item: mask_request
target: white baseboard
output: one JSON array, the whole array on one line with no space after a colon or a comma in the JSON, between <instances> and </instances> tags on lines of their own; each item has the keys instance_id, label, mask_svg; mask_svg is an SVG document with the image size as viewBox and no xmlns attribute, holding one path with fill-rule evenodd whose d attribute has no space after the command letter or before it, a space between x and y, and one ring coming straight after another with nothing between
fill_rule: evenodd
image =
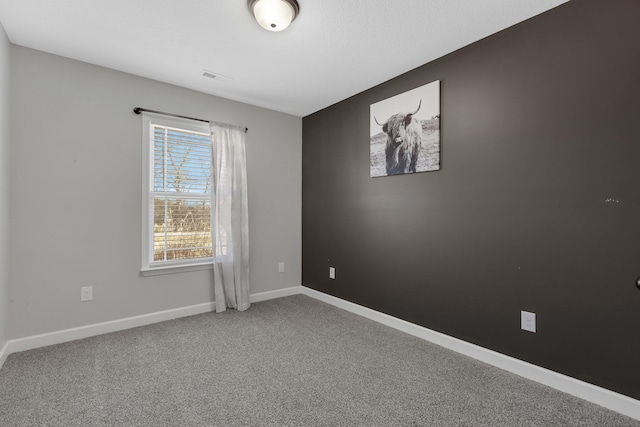
<instances>
[{"instance_id":1,"label":"white baseboard","mask_svg":"<svg viewBox=\"0 0 640 427\"><path fill-rule=\"evenodd\" d=\"M40 334L8 341L10 354L16 352L23 351L90 337L123 330L178 318L188 316L209 312L215 310L215 306L213 302L201 304L158 312L99 323L63 330Z\"/></svg>"},{"instance_id":2,"label":"white baseboard","mask_svg":"<svg viewBox=\"0 0 640 427\"><path fill-rule=\"evenodd\" d=\"M271 291L269 291L253 294L250 297L250 302L253 303L284 297L290 296L302 293L302 286L295 286L287 288Z\"/></svg>"},{"instance_id":3,"label":"white baseboard","mask_svg":"<svg viewBox=\"0 0 640 427\"><path fill-rule=\"evenodd\" d=\"M1 350L0 348L0 368L2 367L7 358L9 354L9 343L7 342L5 342L2 348Z\"/></svg>"},{"instance_id":4,"label":"white baseboard","mask_svg":"<svg viewBox=\"0 0 640 427\"><path fill-rule=\"evenodd\" d=\"M215 302L209 302L190 306L126 318L42 334L11 340L6 343L0 353L0 368L10 353L33 349L118 331L188 316L215 311ZM258 293L250 295L250 302L258 302L301 293L301 285L288 288Z\"/></svg>"},{"instance_id":5,"label":"white baseboard","mask_svg":"<svg viewBox=\"0 0 640 427\"><path fill-rule=\"evenodd\" d=\"M401 331L510 372L604 407L635 419L640 420L640 401L629 397L523 361L461 340L423 327L388 315L309 288L302 286L301 293L321 301Z\"/></svg>"}]
</instances>

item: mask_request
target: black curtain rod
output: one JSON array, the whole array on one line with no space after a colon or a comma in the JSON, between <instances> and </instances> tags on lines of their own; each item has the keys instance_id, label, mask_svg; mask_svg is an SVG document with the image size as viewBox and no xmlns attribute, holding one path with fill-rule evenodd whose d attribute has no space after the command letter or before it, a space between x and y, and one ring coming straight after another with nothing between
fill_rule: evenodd
<instances>
[{"instance_id":1,"label":"black curtain rod","mask_svg":"<svg viewBox=\"0 0 640 427\"><path fill-rule=\"evenodd\" d=\"M159 114L174 117L192 120L208 123L212 123L208 120L207 120L196 118L180 115L169 113L153 110L138 107L134 107L133 112L136 114L140 114L143 112L147 112ZM248 128L245 127L245 133L248 132Z\"/></svg>"}]
</instances>

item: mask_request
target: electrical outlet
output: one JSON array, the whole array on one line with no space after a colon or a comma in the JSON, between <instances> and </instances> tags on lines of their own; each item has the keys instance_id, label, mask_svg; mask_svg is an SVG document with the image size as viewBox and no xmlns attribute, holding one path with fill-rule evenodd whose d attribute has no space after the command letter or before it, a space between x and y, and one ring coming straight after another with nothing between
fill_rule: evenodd
<instances>
[{"instance_id":1,"label":"electrical outlet","mask_svg":"<svg viewBox=\"0 0 640 427\"><path fill-rule=\"evenodd\" d=\"M91 301L92 299L93 287L91 286L84 286L86 287L81 287L81 297L80 301L82 302L87 301Z\"/></svg>"},{"instance_id":2,"label":"electrical outlet","mask_svg":"<svg viewBox=\"0 0 640 427\"><path fill-rule=\"evenodd\" d=\"M536 314L532 312L521 311L521 329L535 333L536 333Z\"/></svg>"},{"instance_id":3,"label":"electrical outlet","mask_svg":"<svg viewBox=\"0 0 640 427\"><path fill-rule=\"evenodd\" d=\"M334 279L336 278L335 275L335 268L333 267L329 267L329 277L330 279Z\"/></svg>"},{"instance_id":4,"label":"electrical outlet","mask_svg":"<svg viewBox=\"0 0 640 427\"><path fill-rule=\"evenodd\" d=\"M278 271L279 273L283 273L285 270L285 266L284 262L280 262L278 265Z\"/></svg>"}]
</instances>

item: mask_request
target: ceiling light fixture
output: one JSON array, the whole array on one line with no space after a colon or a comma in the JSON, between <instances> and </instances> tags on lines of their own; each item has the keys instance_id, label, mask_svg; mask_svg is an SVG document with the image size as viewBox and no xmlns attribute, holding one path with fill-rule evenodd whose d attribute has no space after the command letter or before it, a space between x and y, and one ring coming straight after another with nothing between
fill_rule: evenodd
<instances>
[{"instance_id":1,"label":"ceiling light fixture","mask_svg":"<svg viewBox=\"0 0 640 427\"><path fill-rule=\"evenodd\" d=\"M296 0L250 0L250 7L259 25L270 31L281 31L288 27L291 22L295 19L299 11L299 6Z\"/></svg>"}]
</instances>

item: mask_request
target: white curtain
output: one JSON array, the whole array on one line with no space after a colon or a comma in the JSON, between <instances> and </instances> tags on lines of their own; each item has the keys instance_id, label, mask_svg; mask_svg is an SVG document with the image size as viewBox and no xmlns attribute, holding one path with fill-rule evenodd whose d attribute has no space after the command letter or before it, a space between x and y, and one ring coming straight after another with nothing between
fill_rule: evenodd
<instances>
[{"instance_id":1,"label":"white curtain","mask_svg":"<svg viewBox=\"0 0 640 427\"><path fill-rule=\"evenodd\" d=\"M243 311L250 307L249 287L249 252L248 229L248 210L245 147L245 129L218 123L211 123L211 140L213 157L211 227L214 256L213 269L216 312L224 312L227 307Z\"/></svg>"}]
</instances>

